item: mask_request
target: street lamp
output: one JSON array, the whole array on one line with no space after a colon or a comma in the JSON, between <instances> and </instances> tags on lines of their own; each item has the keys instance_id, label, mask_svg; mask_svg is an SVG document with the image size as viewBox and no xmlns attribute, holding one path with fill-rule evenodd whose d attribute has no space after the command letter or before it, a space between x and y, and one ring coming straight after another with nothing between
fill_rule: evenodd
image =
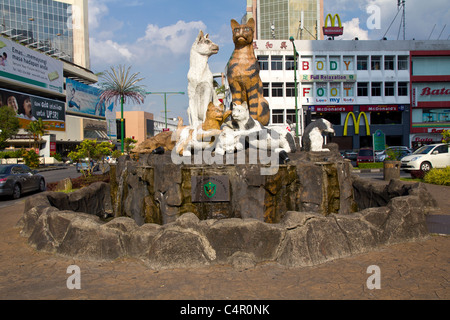
<instances>
[{"instance_id":1,"label":"street lamp","mask_svg":"<svg viewBox=\"0 0 450 320\"><path fill-rule=\"evenodd\" d=\"M299 135L299 128L298 109L298 92L297 73L297 59L298 53L296 49L293 36L292 36L288 39L292 42L294 50L294 72L295 92L295 101L296 121L296 136L298 139Z\"/></svg>"},{"instance_id":2,"label":"street lamp","mask_svg":"<svg viewBox=\"0 0 450 320\"><path fill-rule=\"evenodd\" d=\"M178 95L176 94L183 95L186 93L184 92L148 92L145 94L154 94L161 95L164 97L165 115L165 126L166 130L168 128L167 117L167 96L174 95Z\"/></svg>"}]
</instances>

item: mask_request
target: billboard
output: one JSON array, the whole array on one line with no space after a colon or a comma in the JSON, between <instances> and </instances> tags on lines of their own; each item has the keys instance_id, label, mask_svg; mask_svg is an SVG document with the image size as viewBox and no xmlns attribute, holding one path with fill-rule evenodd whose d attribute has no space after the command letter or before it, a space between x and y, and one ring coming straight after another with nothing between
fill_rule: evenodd
<instances>
[{"instance_id":1,"label":"billboard","mask_svg":"<svg viewBox=\"0 0 450 320\"><path fill-rule=\"evenodd\" d=\"M63 73L63 62L43 54L2 37L0 37L0 77L5 79L23 83L41 89L45 89L62 94L64 86Z\"/></svg>"},{"instance_id":2,"label":"billboard","mask_svg":"<svg viewBox=\"0 0 450 320\"><path fill-rule=\"evenodd\" d=\"M325 19L325 26L323 27L323 31L324 35L334 37L343 35L343 31L344 29L342 26L341 20L339 15L337 14L336 13L333 17L332 14L328 14ZM328 20L330 21L331 25L329 28L328 24ZM336 26L336 19L338 23L338 26Z\"/></svg>"},{"instance_id":3,"label":"billboard","mask_svg":"<svg viewBox=\"0 0 450 320\"><path fill-rule=\"evenodd\" d=\"M113 103L106 105L105 102L100 103L100 97L102 90L98 88L81 83L71 79L66 79L66 111L107 118L107 129L108 135L111 140L115 140L117 138L116 125L116 117L115 104Z\"/></svg>"},{"instance_id":4,"label":"billboard","mask_svg":"<svg viewBox=\"0 0 450 320\"><path fill-rule=\"evenodd\" d=\"M15 111L20 122L21 128L26 128L30 122L34 121L40 118L47 124L47 130L54 131L66 131L65 126L65 103L60 101L53 100L23 93L0 89L0 107L9 107Z\"/></svg>"}]
</instances>

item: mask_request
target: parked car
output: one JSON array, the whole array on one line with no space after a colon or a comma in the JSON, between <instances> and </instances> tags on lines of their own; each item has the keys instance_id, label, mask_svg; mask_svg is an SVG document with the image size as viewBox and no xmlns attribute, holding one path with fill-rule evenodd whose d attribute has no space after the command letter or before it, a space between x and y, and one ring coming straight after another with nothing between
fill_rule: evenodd
<instances>
[{"instance_id":1,"label":"parked car","mask_svg":"<svg viewBox=\"0 0 450 320\"><path fill-rule=\"evenodd\" d=\"M79 174L82 171L90 170L89 169L88 161L82 160L76 164L76 169ZM93 172L101 170L99 168L99 167L98 163L96 163L93 161L91 161L91 168Z\"/></svg>"},{"instance_id":2,"label":"parked car","mask_svg":"<svg viewBox=\"0 0 450 320\"><path fill-rule=\"evenodd\" d=\"M353 151L345 151L343 154L344 158L354 161L358 160L357 159L357 157L358 153Z\"/></svg>"},{"instance_id":3,"label":"parked car","mask_svg":"<svg viewBox=\"0 0 450 320\"><path fill-rule=\"evenodd\" d=\"M408 155L412 154L412 150L407 147L403 146L395 146L391 147L388 147L387 149L380 152L375 152L376 161L378 162L382 162L386 160L400 160L404 157ZM395 155L396 159L389 159L389 154L391 154L392 153Z\"/></svg>"},{"instance_id":4,"label":"parked car","mask_svg":"<svg viewBox=\"0 0 450 320\"><path fill-rule=\"evenodd\" d=\"M401 169L406 172L420 172L425 173L429 171L433 168L444 168L450 165L450 161L449 144L433 144L424 146L418 149L410 155L406 156L402 159L402 164Z\"/></svg>"},{"instance_id":5,"label":"parked car","mask_svg":"<svg viewBox=\"0 0 450 320\"><path fill-rule=\"evenodd\" d=\"M358 167L360 163L373 163L374 161L374 152L372 148L363 148L359 150L357 157L357 165Z\"/></svg>"},{"instance_id":6,"label":"parked car","mask_svg":"<svg viewBox=\"0 0 450 320\"><path fill-rule=\"evenodd\" d=\"M46 183L44 177L35 170L31 170L28 166L21 164L13 164L11 165L0 165L0 195L11 196L15 199L20 198L22 194L30 192L39 191L41 192L46 190Z\"/></svg>"}]
</instances>

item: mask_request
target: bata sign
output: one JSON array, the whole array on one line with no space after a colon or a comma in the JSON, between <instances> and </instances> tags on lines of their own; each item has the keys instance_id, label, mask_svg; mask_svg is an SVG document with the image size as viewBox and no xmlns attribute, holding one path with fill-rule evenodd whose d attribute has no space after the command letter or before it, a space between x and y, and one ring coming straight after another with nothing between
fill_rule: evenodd
<instances>
[{"instance_id":1,"label":"bata sign","mask_svg":"<svg viewBox=\"0 0 450 320\"><path fill-rule=\"evenodd\" d=\"M427 96L434 95L432 96L446 95L450 95L450 89L443 88L439 90L440 89L433 89L429 87L426 87L422 89L421 97L422 96Z\"/></svg>"}]
</instances>

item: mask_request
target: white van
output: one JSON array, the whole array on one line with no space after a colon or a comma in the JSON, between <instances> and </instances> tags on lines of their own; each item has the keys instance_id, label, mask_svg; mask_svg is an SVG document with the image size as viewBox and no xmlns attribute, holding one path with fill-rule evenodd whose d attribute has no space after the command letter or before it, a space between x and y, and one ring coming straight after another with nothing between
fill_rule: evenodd
<instances>
[{"instance_id":1,"label":"white van","mask_svg":"<svg viewBox=\"0 0 450 320\"><path fill-rule=\"evenodd\" d=\"M424 173L429 171L433 168L444 168L450 165L450 156L449 149L450 149L448 144L433 144L424 146L418 149L412 154L402 158L402 164L401 169L406 172L420 171L420 172Z\"/></svg>"}]
</instances>

